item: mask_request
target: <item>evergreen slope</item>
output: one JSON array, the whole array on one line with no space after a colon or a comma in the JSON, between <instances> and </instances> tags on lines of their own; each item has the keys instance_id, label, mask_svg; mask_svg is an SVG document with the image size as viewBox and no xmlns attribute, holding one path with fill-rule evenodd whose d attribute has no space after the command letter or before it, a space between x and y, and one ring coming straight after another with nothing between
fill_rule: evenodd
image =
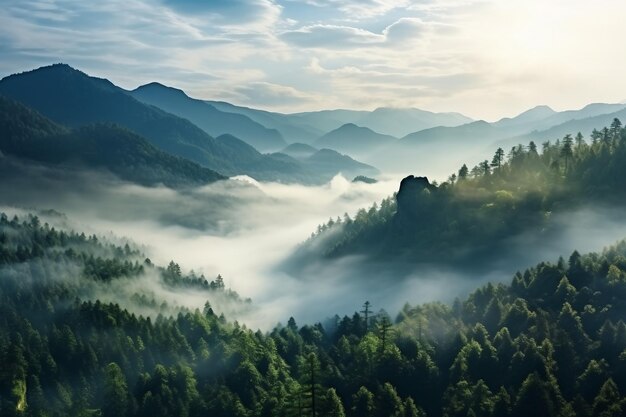
<instances>
[{"instance_id":1,"label":"evergreen slope","mask_svg":"<svg viewBox=\"0 0 626 417\"><path fill-rule=\"evenodd\" d=\"M450 307L437 303L412 307L407 304L393 321L383 310L374 316L368 302L361 315L337 317L325 324L297 326L293 319L265 334L247 329L216 314L207 302L204 310L168 309L146 296L133 295L134 305L126 306L93 299L101 289L120 281L123 287L147 274L156 274L162 285L192 288L210 298L219 295L239 299L224 289L219 278L210 284L201 277L185 276L173 261L167 268L156 268L135 249L103 243L94 236L58 231L32 217L22 220L0 215L0 404L2 416L100 415L105 416L311 416L463 416L526 417L540 411L542 416L621 416L626 410L626 323L626 241L595 255L572 254L568 261L545 262L515 275L511 285L486 285ZM135 314L142 308L152 317Z\"/></svg>"},{"instance_id":2,"label":"evergreen slope","mask_svg":"<svg viewBox=\"0 0 626 417\"><path fill-rule=\"evenodd\" d=\"M123 179L145 185L164 184L170 186L200 185L224 179L222 175L185 159L173 156L157 149L144 139L126 129L113 125L91 125L72 130L59 126L35 112L12 100L0 96L0 151L6 155L39 162L49 165L91 170L106 169Z\"/></svg>"},{"instance_id":3,"label":"evergreen slope","mask_svg":"<svg viewBox=\"0 0 626 417\"><path fill-rule=\"evenodd\" d=\"M626 190L623 185L623 179L626 175L626 132L617 118L608 128L595 132L589 145L579 133L576 137L568 135L554 143L545 142L540 152L532 141L527 147L519 145L512 148L508 155L501 149L497 150L491 162L486 160L470 170L465 165L441 185L430 184L427 179L408 177L402 183L396 196L386 199L368 210L361 209L353 219L346 215L319 227L317 233L297 251L296 256L301 260L359 254L383 261L403 260L413 264L432 261L465 266L482 265L485 260L492 260L506 254L507 242L523 233L538 239L559 232L559 224L554 220L558 215L583 207L605 205L621 207L626 203Z\"/></svg>"}]
</instances>

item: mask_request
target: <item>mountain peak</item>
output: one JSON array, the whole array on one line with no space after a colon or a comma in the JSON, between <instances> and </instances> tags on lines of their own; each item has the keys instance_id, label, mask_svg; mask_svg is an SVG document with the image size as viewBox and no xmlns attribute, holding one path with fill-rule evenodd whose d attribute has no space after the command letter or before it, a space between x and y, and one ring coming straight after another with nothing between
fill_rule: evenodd
<instances>
[{"instance_id":1,"label":"mountain peak","mask_svg":"<svg viewBox=\"0 0 626 417\"><path fill-rule=\"evenodd\" d=\"M550 106L546 105L538 105L534 107L525 112L527 113L532 112L546 112L555 113L555 109L554 111Z\"/></svg>"},{"instance_id":2,"label":"mountain peak","mask_svg":"<svg viewBox=\"0 0 626 417\"><path fill-rule=\"evenodd\" d=\"M161 83L154 81L147 83L136 88L135 90L150 88L171 88Z\"/></svg>"},{"instance_id":3,"label":"mountain peak","mask_svg":"<svg viewBox=\"0 0 626 417\"><path fill-rule=\"evenodd\" d=\"M51 69L56 70L71 71L75 71L80 72L80 71L72 67L68 64L64 63L55 63L47 66L43 66L34 70Z\"/></svg>"},{"instance_id":4,"label":"mountain peak","mask_svg":"<svg viewBox=\"0 0 626 417\"><path fill-rule=\"evenodd\" d=\"M168 86L158 82L153 81L149 83L142 85L136 88L133 92L143 92L147 91L169 93L179 95L186 97L188 97L186 93L182 90L177 88Z\"/></svg>"},{"instance_id":5,"label":"mountain peak","mask_svg":"<svg viewBox=\"0 0 626 417\"><path fill-rule=\"evenodd\" d=\"M330 134L337 133L356 132L363 133L368 132L375 133L369 128L355 124L355 123L350 122L344 124L336 129L328 133Z\"/></svg>"},{"instance_id":6,"label":"mountain peak","mask_svg":"<svg viewBox=\"0 0 626 417\"><path fill-rule=\"evenodd\" d=\"M153 81L146 84L142 85L141 85L134 90L134 91L143 90L158 90L175 91L178 93L184 94L186 95L184 91L179 88L173 87L171 87L168 85L163 84L157 81Z\"/></svg>"},{"instance_id":7,"label":"mountain peak","mask_svg":"<svg viewBox=\"0 0 626 417\"><path fill-rule=\"evenodd\" d=\"M49 73L58 74L81 75L87 77L87 75L65 63L56 63L44 66L34 69L13 74L3 78L6 79L29 75L34 74L40 74Z\"/></svg>"},{"instance_id":8,"label":"mountain peak","mask_svg":"<svg viewBox=\"0 0 626 417\"><path fill-rule=\"evenodd\" d=\"M324 136L329 136L349 133L356 134L364 134L383 137L388 136L379 133L366 126L361 126L351 122L344 124L330 132L329 132Z\"/></svg>"},{"instance_id":9,"label":"mountain peak","mask_svg":"<svg viewBox=\"0 0 626 417\"><path fill-rule=\"evenodd\" d=\"M109 80L91 76L65 63L56 63L50 65L44 66L31 70L13 74L6 77L1 80L6 95L14 89L20 90L27 96L33 98L45 96L47 94L53 95L68 93L65 89L68 85L80 86L79 91L93 87L103 90L112 91L118 89Z\"/></svg>"},{"instance_id":10,"label":"mountain peak","mask_svg":"<svg viewBox=\"0 0 626 417\"><path fill-rule=\"evenodd\" d=\"M591 103L586 105L580 110L590 110L598 108L601 108L608 105L608 103Z\"/></svg>"},{"instance_id":11,"label":"mountain peak","mask_svg":"<svg viewBox=\"0 0 626 417\"><path fill-rule=\"evenodd\" d=\"M523 119L541 117L546 117L556 113L552 108L546 105L538 105L519 114L513 119Z\"/></svg>"},{"instance_id":12,"label":"mountain peak","mask_svg":"<svg viewBox=\"0 0 626 417\"><path fill-rule=\"evenodd\" d=\"M64 63L57 63L46 66L43 66L33 70L24 72L23 74L31 73L52 74L57 75L78 77L100 79L96 77L91 77L82 71Z\"/></svg>"},{"instance_id":13,"label":"mountain peak","mask_svg":"<svg viewBox=\"0 0 626 417\"><path fill-rule=\"evenodd\" d=\"M314 146L320 149L325 148L331 149L352 155L358 155L379 147L395 139L391 136L380 134L369 128L360 126L354 123L346 123L341 126L329 132L315 141Z\"/></svg>"},{"instance_id":14,"label":"mountain peak","mask_svg":"<svg viewBox=\"0 0 626 417\"><path fill-rule=\"evenodd\" d=\"M512 118L507 117L499 120L496 125L500 126L504 126L519 125L520 123L533 122L540 120L545 119L557 113L557 112L550 107L546 105L538 105L525 111Z\"/></svg>"},{"instance_id":15,"label":"mountain peak","mask_svg":"<svg viewBox=\"0 0 626 417\"><path fill-rule=\"evenodd\" d=\"M486 128L491 127L491 124L486 121L481 119L482 120L477 120L460 126L460 127L465 126L481 127L485 127Z\"/></svg>"},{"instance_id":16,"label":"mountain peak","mask_svg":"<svg viewBox=\"0 0 626 417\"><path fill-rule=\"evenodd\" d=\"M435 114L428 111L413 107L378 107L371 113L388 114L386 113L392 114L396 113L411 114Z\"/></svg>"}]
</instances>

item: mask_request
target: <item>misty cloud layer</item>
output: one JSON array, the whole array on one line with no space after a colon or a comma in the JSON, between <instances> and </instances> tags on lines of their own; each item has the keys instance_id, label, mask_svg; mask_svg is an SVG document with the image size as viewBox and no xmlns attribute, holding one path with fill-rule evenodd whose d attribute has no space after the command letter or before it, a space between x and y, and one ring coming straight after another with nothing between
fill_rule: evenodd
<instances>
[{"instance_id":1,"label":"misty cloud layer","mask_svg":"<svg viewBox=\"0 0 626 417\"><path fill-rule=\"evenodd\" d=\"M203 274L210 280L221 273L227 286L253 300L253 308L249 310L216 304L215 309L254 327L268 328L293 316L300 322L320 321L335 314L350 314L358 310L365 299L371 301L375 309L384 308L393 315L406 302L414 303L438 300L449 302L488 281L509 281L515 272L545 259L556 261L560 254L567 258L574 249L584 252L601 249L605 245L626 237L626 215L617 211L592 207L554 217L558 232L542 236L525 235L512 238L509 243L511 256L484 267L481 273L455 270L437 265L400 266L376 265L358 256L314 264L293 277L277 268L320 224L345 213L352 215L360 208L366 208L395 192L400 178L390 178L375 184L352 183L338 175L328 184L316 187L273 183L259 183L246 177L223 181L187 191L176 191L165 187L147 188L125 183L100 173L64 172L42 168L25 167L5 159L0 169L4 179L0 184L0 210L20 214L38 209L42 219L57 227L99 234L119 244L132 239L155 264L166 266L173 259L185 270ZM166 300L173 305L202 308L207 297L190 292L172 292L159 285L155 277L146 276L132 285L150 289L156 299ZM121 289L101 290L103 299L120 302ZM52 209L67 216L51 214L44 209Z\"/></svg>"}]
</instances>

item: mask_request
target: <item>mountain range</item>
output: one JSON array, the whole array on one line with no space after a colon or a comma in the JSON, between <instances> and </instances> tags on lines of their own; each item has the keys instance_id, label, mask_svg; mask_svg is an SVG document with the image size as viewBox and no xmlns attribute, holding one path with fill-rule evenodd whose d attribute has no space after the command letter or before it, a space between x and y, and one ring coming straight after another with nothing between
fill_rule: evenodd
<instances>
[{"instance_id":1,"label":"mountain range","mask_svg":"<svg viewBox=\"0 0 626 417\"><path fill-rule=\"evenodd\" d=\"M0 82L0 94L18 101L54 122L72 129L95 123L112 123L133 132L161 151L186 159L226 176L245 174L263 181L321 183L341 172L351 175L374 175L378 168L391 173L426 172L435 177L444 177L453 172L463 162L474 164L489 158L494 146L503 147L506 151L512 146L532 140L539 142L558 139L567 133L578 132L588 136L594 127L609 124L613 118L626 118L626 104L590 104L578 110L556 111L545 105L537 106L518 115L491 123L480 120L476 121L457 113L435 113L417 109L379 108L373 111L330 110L285 114L238 106L225 102L194 99L181 90L153 82L130 91L120 88L107 80L93 77L63 64L56 64L3 78Z\"/></svg>"},{"instance_id":2,"label":"mountain range","mask_svg":"<svg viewBox=\"0 0 626 417\"><path fill-rule=\"evenodd\" d=\"M354 124L389 136L400 137L413 132L437 126L456 126L474 121L472 119L458 113L435 113L413 108L378 108L372 111L361 111L341 109L285 114L237 106L228 103L213 101L206 101L221 111L245 115L265 126L278 130L288 142L298 142L310 144L329 132L347 124Z\"/></svg>"},{"instance_id":3,"label":"mountain range","mask_svg":"<svg viewBox=\"0 0 626 417\"><path fill-rule=\"evenodd\" d=\"M269 129L245 116L240 114L220 111L209 103L188 97L182 90L164 86L158 83L149 83L129 92L131 96L144 103L152 105L180 117L190 121L210 135L215 136L230 134L246 142L261 152L276 151L283 148L287 145L280 132L275 129Z\"/></svg>"},{"instance_id":4,"label":"mountain range","mask_svg":"<svg viewBox=\"0 0 626 417\"><path fill-rule=\"evenodd\" d=\"M170 154L184 158L227 176L246 174L260 180L270 180L286 182L323 183L344 170L348 170L353 174L355 168L359 174L371 175L374 169L346 158L333 158L334 163L346 163L333 166L330 160L323 164L318 161L305 163L283 154L262 154L252 146L229 133L213 137L187 119L182 118L149 104L144 103L132 97L131 93L116 86L108 80L92 77L63 64L58 64L6 77L0 81L0 93L22 103L55 122L71 128L97 123L112 123L130 130L142 137L157 148ZM191 108L206 106L208 115L212 108L178 93L178 99L189 104ZM172 89L164 89L168 94L172 95ZM367 167L361 173L358 166Z\"/></svg>"},{"instance_id":5,"label":"mountain range","mask_svg":"<svg viewBox=\"0 0 626 417\"><path fill-rule=\"evenodd\" d=\"M245 115L256 122L261 124L269 128L278 130L288 143L311 143L327 132L321 128L316 127L301 120L297 117L290 115L234 105L230 103L219 101L205 101L223 112Z\"/></svg>"},{"instance_id":6,"label":"mountain range","mask_svg":"<svg viewBox=\"0 0 626 417\"><path fill-rule=\"evenodd\" d=\"M309 144L316 148L326 148L335 150L361 160L379 168L384 172L427 172L438 177L447 176L463 162L477 163L489 157L495 146L501 146L507 150L521 142L555 140L568 133L581 131L587 137L596 126L608 125L614 117L624 118L625 103L594 103L575 110L556 111L548 106L540 105L512 117L506 117L491 123L481 120L476 121L458 113L434 113L418 109L380 108L370 112L339 109L287 114L276 113L242 107L222 102L209 102L222 111L244 114L265 126L277 129L289 143Z\"/></svg>"},{"instance_id":7,"label":"mountain range","mask_svg":"<svg viewBox=\"0 0 626 417\"><path fill-rule=\"evenodd\" d=\"M507 152L511 147L527 143L532 140L540 144L545 141L554 141L561 138L566 134L580 132L588 139L593 129L599 126L609 125L614 118L626 119L626 105L597 103L585 106L581 109L556 112L546 106L539 106L524 112L514 118L505 118L493 123L480 120L453 127L440 126L423 130L409 134L366 156L363 160L384 170L404 173L416 171L443 178L452 173L463 163L476 164L485 159L491 160L493 150L500 146Z\"/></svg>"}]
</instances>

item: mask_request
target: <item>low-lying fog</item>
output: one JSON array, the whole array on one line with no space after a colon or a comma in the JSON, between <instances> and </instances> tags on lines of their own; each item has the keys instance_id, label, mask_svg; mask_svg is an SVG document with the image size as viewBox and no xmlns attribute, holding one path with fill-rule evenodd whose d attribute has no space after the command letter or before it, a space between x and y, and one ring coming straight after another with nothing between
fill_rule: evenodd
<instances>
[{"instance_id":1,"label":"low-lying fog","mask_svg":"<svg viewBox=\"0 0 626 417\"><path fill-rule=\"evenodd\" d=\"M37 171L0 181L0 210L8 213L34 209L52 209L65 214L68 218L42 216L42 220L53 225L101 235L129 239L141 246L154 263L165 265L174 259L186 272L192 269L212 280L219 272L224 278L227 286L252 299L255 307L252 312L229 318L245 322L251 327L267 329L293 315L298 323L320 321L337 314L351 314L359 309L365 300L369 300L375 309L384 308L393 316L403 304L437 300L447 302L472 290L488 280L509 282L516 270L530 266L541 260L556 260L560 254L567 257L575 248L582 252L597 250L626 236L625 215L604 210L585 210L561 217L568 231L557 241L538 241L520 237L510 243L521 249L515 259L503 259L490 274L472 277L434 265L419 267L408 277L395 277L392 268L378 270L368 277L367 269L357 267L363 260L356 258L328 262L309 269L301 276L289 276L274 268L320 224L347 212L352 215L360 208L368 207L396 191L400 178L386 178L375 184L353 183L340 176L323 186L309 186L260 183L245 177L219 182L192 190L176 191L164 187L148 188L123 183L97 175L74 177L42 168ZM176 303L201 308L205 300L190 295L172 294Z\"/></svg>"}]
</instances>

